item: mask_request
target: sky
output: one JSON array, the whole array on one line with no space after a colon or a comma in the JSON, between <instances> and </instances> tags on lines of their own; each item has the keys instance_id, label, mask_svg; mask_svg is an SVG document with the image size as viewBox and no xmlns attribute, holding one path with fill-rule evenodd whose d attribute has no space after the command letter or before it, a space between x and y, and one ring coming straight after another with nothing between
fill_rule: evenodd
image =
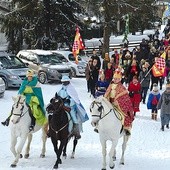
<instances>
[{"instance_id":1,"label":"sky","mask_svg":"<svg viewBox=\"0 0 170 170\"><path fill-rule=\"evenodd\" d=\"M146 109L146 104L140 103L140 112L138 112L133 123L132 134L128 142L126 151L125 152L125 165L121 165L119 164L121 153L122 138L120 138L118 144L116 148L117 152L117 159L115 162L115 170L165 170L170 169L170 129L165 129L164 133L160 129L161 125L160 120L160 114L158 113L158 121L151 120L151 111ZM70 81L76 89L78 93L80 99L85 108L88 113L90 119L83 124L83 133L81 134L82 138L78 142L76 149L75 158L73 159L70 158L72 150L72 140L69 142L67 150L67 159L62 158L63 164L59 165L59 170L98 170L102 168L102 154L101 145L99 139L99 135L92 130L94 129L91 125L91 118L89 110L90 105L93 100L87 92L86 86L86 82L85 78L74 78ZM56 158L50 138L47 139L46 148L46 158L41 158L39 157L41 150L42 143L41 140L41 131L38 131L33 135L33 139L31 145L30 156L28 159L22 158L17 165L16 170L51 170L55 164ZM14 157L10 150L10 128L0 125L0 169L5 170L11 170L10 166L14 159ZM6 91L4 97L0 99L0 121L4 121L10 112L13 102L11 97L17 95L17 89L11 89ZM41 85L43 93L45 104L47 105L55 93L59 89L60 85L54 84L44 84L46 85ZM107 141L107 152L108 154L111 145L111 141ZM107 169L110 169L108 165L109 163L109 157L107 154ZM25 147L22 152L24 154ZM165 89L163 85L163 89L161 92Z\"/></svg>"}]
</instances>

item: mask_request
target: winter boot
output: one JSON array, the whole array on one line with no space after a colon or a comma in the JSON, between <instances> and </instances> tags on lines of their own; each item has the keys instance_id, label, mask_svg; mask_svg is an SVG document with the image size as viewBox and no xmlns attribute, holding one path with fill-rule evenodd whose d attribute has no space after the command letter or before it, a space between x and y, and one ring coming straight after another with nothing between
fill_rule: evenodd
<instances>
[{"instance_id":1,"label":"winter boot","mask_svg":"<svg viewBox=\"0 0 170 170\"><path fill-rule=\"evenodd\" d=\"M73 126L73 135L75 135L76 139L80 139L81 137L79 128L79 124L74 123Z\"/></svg>"},{"instance_id":2,"label":"winter boot","mask_svg":"<svg viewBox=\"0 0 170 170\"><path fill-rule=\"evenodd\" d=\"M166 128L169 129L169 124L168 125L167 123Z\"/></svg>"},{"instance_id":3,"label":"winter boot","mask_svg":"<svg viewBox=\"0 0 170 170\"><path fill-rule=\"evenodd\" d=\"M157 114L154 114L154 120L157 121Z\"/></svg>"},{"instance_id":4,"label":"winter boot","mask_svg":"<svg viewBox=\"0 0 170 170\"><path fill-rule=\"evenodd\" d=\"M31 121L31 125L29 127L29 132L33 131L34 129L35 124L36 120L32 113L30 113Z\"/></svg>"},{"instance_id":5,"label":"winter boot","mask_svg":"<svg viewBox=\"0 0 170 170\"><path fill-rule=\"evenodd\" d=\"M5 121L1 122L2 125L7 126L9 125L10 117L8 117Z\"/></svg>"},{"instance_id":6,"label":"winter boot","mask_svg":"<svg viewBox=\"0 0 170 170\"><path fill-rule=\"evenodd\" d=\"M164 126L163 127L162 125L161 130L164 131Z\"/></svg>"},{"instance_id":7,"label":"winter boot","mask_svg":"<svg viewBox=\"0 0 170 170\"><path fill-rule=\"evenodd\" d=\"M154 113L151 114L151 119L154 120Z\"/></svg>"}]
</instances>

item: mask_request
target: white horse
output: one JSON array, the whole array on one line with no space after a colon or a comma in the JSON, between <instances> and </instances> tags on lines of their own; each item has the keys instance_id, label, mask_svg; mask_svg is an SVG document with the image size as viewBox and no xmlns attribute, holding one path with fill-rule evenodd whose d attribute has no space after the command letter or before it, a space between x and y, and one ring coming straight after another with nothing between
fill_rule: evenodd
<instances>
[{"instance_id":1,"label":"white horse","mask_svg":"<svg viewBox=\"0 0 170 170\"><path fill-rule=\"evenodd\" d=\"M124 118L119 112L114 109L112 105L107 99L102 96L100 96L93 101L90 106L90 110L92 118L92 126L97 126L99 134L100 140L102 147L103 161L103 165L102 170L106 170L106 155L107 153L106 148L106 144L107 140L109 140L113 143L112 144L109 154L110 159L109 164L109 165L112 170L115 166L115 165L114 161L116 160L116 149L115 149L118 143L119 138L122 136L123 136L122 153L120 164L123 164L124 166L124 154L126 147L127 142L129 138L130 137L126 135L123 129L122 122L124 119Z\"/></svg>"},{"instance_id":2,"label":"white horse","mask_svg":"<svg viewBox=\"0 0 170 170\"><path fill-rule=\"evenodd\" d=\"M45 157L46 145L47 136L46 133L48 125L47 124L43 126L39 126L36 124L33 132L29 132L29 127L31 123L31 118L29 114L30 109L28 105L26 104L25 100L26 100L25 96L21 95L18 95L15 99L13 96L14 103L12 107L12 115L10 119L11 140L11 144L10 149L13 154L15 157L15 159L11 165L11 167L16 167L20 157L21 159L22 157L22 153L21 155L22 150L28 136L28 142L26 148L24 157L27 158L29 157L30 143L31 145L32 137L32 133L36 132L42 128L42 137L43 145L40 157ZM17 139L19 137L21 138L16 151Z\"/></svg>"}]
</instances>

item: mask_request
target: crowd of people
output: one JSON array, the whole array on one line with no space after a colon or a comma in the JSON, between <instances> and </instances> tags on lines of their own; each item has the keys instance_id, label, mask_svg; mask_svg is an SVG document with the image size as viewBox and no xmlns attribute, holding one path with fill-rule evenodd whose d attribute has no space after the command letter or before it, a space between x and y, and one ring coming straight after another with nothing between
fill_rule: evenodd
<instances>
[{"instance_id":1,"label":"crowd of people","mask_svg":"<svg viewBox=\"0 0 170 170\"><path fill-rule=\"evenodd\" d=\"M146 108L151 109L151 117L153 120L157 120L157 115L158 109L161 109L161 130L164 130L164 125L169 129L170 113L162 107L164 100L162 98L167 98L170 80L170 46L169 48L170 40L170 34L167 34L167 36L161 40L159 40L157 34L151 41L143 39L139 46L130 51L127 44L122 48L118 51L117 49L113 49L113 54L109 56L109 53L105 53L103 60L98 56L96 50L93 50L93 54L89 60L88 64L87 64L85 73L87 82L87 88L91 95L95 98L101 95L105 96L109 101L115 105L117 105L120 110L124 112L125 115L129 115L130 119L130 124L132 123L133 119L137 112L140 112L140 103L146 104ZM163 74L158 76L154 74L152 68L155 63L160 57L164 57L165 65ZM128 91L128 98L131 100L120 103L123 101L120 96L124 95L126 96ZM161 95L159 90L162 90L163 84L167 83L169 85ZM120 84L124 87L119 91L117 89L117 85ZM131 113L131 109L127 107L126 108L127 104L131 108L132 105L133 115ZM118 73L120 73L119 78L120 81L117 82ZM121 102L115 102L117 99L117 95ZM146 98L148 94L150 97ZM169 105L170 108L169 102L167 102Z\"/></svg>"}]
</instances>

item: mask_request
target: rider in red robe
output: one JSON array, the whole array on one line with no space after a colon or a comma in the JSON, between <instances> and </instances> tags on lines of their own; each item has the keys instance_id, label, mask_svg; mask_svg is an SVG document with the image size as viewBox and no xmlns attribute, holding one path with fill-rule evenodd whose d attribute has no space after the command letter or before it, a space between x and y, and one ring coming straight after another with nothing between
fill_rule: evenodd
<instances>
[{"instance_id":1,"label":"rider in red robe","mask_svg":"<svg viewBox=\"0 0 170 170\"><path fill-rule=\"evenodd\" d=\"M121 82L122 75L121 72L116 70L114 74L113 79L110 84L104 96L115 106L123 113L125 117L124 122L124 128L126 132L127 135L130 135L130 132L134 118L132 103L128 94L128 92L126 88L125 88Z\"/></svg>"}]
</instances>

